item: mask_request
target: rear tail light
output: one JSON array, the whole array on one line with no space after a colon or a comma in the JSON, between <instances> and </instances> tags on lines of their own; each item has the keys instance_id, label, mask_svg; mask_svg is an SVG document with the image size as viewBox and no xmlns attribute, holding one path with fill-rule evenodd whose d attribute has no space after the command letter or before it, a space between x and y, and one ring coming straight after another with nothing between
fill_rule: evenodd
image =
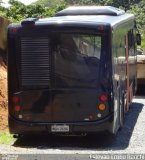
<instances>
[{"instance_id":1,"label":"rear tail light","mask_svg":"<svg viewBox=\"0 0 145 160\"><path fill-rule=\"evenodd\" d=\"M21 109L19 102L20 104L20 100L19 96L15 95L12 97L12 100L14 111L19 112Z\"/></svg>"},{"instance_id":2,"label":"rear tail light","mask_svg":"<svg viewBox=\"0 0 145 160\"><path fill-rule=\"evenodd\" d=\"M17 96L13 96L12 101L14 103L18 103L19 101L19 97Z\"/></svg>"},{"instance_id":3,"label":"rear tail light","mask_svg":"<svg viewBox=\"0 0 145 160\"><path fill-rule=\"evenodd\" d=\"M106 106L107 96L105 94L101 94L103 95L100 95L100 104L98 106L98 110L102 111L106 110Z\"/></svg>"},{"instance_id":4,"label":"rear tail light","mask_svg":"<svg viewBox=\"0 0 145 160\"><path fill-rule=\"evenodd\" d=\"M102 102L106 102L107 100L107 96L106 95L102 95L101 94L100 99Z\"/></svg>"}]
</instances>

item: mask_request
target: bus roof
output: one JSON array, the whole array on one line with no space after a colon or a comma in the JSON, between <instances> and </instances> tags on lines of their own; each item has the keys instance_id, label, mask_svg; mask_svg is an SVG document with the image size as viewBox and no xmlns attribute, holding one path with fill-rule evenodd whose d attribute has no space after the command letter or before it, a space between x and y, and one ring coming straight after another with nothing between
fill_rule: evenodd
<instances>
[{"instance_id":1,"label":"bus roof","mask_svg":"<svg viewBox=\"0 0 145 160\"><path fill-rule=\"evenodd\" d=\"M129 13L125 13L124 11L114 7L108 6L82 6L80 7L70 7L63 10L59 12L53 17L42 19L27 19L23 21L22 20L22 25L28 23L28 24L32 23L36 25L48 25L55 24L53 25L62 24L74 24L97 25L106 25L106 24L114 28L120 24L127 22L130 20L134 21L134 15Z\"/></svg>"},{"instance_id":2,"label":"bus roof","mask_svg":"<svg viewBox=\"0 0 145 160\"><path fill-rule=\"evenodd\" d=\"M65 9L58 12L58 14L57 12L55 16L59 16L74 15L108 15L117 16L125 14L125 11L111 6L72 6L74 7L69 7Z\"/></svg>"},{"instance_id":3,"label":"bus roof","mask_svg":"<svg viewBox=\"0 0 145 160\"><path fill-rule=\"evenodd\" d=\"M114 16L102 15L86 15L72 16L68 16L54 17L43 19L38 19L40 20L36 21L36 24L40 25L38 24L54 23L58 24L69 23L80 23L78 24L83 23L89 24L87 23L94 24L110 24L110 26L114 27L120 24L121 23L126 22L132 19L132 20L134 19L134 15L133 14L129 14L127 13L118 17Z\"/></svg>"}]
</instances>

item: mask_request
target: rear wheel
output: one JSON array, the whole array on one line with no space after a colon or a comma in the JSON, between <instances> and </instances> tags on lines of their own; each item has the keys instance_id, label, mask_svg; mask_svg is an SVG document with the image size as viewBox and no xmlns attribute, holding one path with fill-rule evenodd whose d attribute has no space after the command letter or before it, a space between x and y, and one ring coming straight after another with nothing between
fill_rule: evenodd
<instances>
[{"instance_id":1,"label":"rear wheel","mask_svg":"<svg viewBox=\"0 0 145 160\"><path fill-rule=\"evenodd\" d=\"M124 94L121 94L120 92L120 105L119 106L120 110L119 108L120 117L119 115L120 121L120 128L118 129L122 129L124 122Z\"/></svg>"},{"instance_id":2,"label":"rear wheel","mask_svg":"<svg viewBox=\"0 0 145 160\"><path fill-rule=\"evenodd\" d=\"M17 138L18 139L23 137L25 135L19 134L15 134L14 133L13 138Z\"/></svg>"}]
</instances>

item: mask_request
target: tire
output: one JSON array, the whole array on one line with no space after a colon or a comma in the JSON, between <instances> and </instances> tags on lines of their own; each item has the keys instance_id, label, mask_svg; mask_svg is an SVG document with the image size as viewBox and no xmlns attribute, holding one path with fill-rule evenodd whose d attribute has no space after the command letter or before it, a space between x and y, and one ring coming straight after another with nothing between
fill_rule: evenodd
<instances>
[{"instance_id":1,"label":"tire","mask_svg":"<svg viewBox=\"0 0 145 160\"><path fill-rule=\"evenodd\" d=\"M119 113L120 117L119 115L120 121L120 126L119 130L121 130L123 128L124 122L124 94L121 95L120 93L120 106L119 104L120 112L119 110L120 115Z\"/></svg>"},{"instance_id":2,"label":"tire","mask_svg":"<svg viewBox=\"0 0 145 160\"><path fill-rule=\"evenodd\" d=\"M14 133L13 138L19 139L25 136L21 134L15 134Z\"/></svg>"}]
</instances>

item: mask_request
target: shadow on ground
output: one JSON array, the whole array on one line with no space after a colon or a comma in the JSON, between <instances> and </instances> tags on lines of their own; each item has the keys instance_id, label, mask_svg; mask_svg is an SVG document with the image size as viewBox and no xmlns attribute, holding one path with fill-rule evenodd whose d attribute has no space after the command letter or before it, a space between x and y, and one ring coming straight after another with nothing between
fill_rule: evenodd
<instances>
[{"instance_id":1,"label":"shadow on ground","mask_svg":"<svg viewBox=\"0 0 145 160\"><path fill-rule=\"evenodd\" d=\"M139 115L144 105L140 103L132 103L130 110L126 115L123 129L122 130L118 132L116 136L113 136L107 133L102 133L94 135L89 135L81 137L79 136L66 136L42 135L32 136L20 138L15 141L13 145L13 146L31 149L32 148L44 149L48 149L73 150L100 150L118 150L127 148L129 144L130 139L133 133L134 127L136 124Z\"/></svg>"}]
</instances>

